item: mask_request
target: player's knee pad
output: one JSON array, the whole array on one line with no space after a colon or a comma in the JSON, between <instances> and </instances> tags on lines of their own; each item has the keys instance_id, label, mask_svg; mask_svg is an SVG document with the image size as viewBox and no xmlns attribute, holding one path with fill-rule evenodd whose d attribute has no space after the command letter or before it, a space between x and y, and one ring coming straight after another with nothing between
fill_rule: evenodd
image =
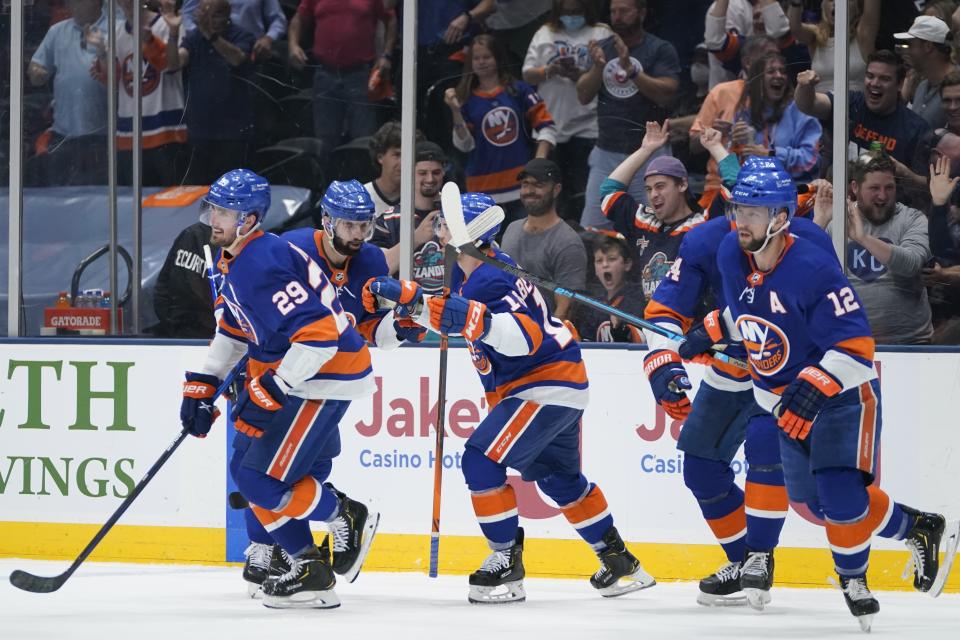
<instances>
[{"instance_id":1,"label":"player's knee pad","mask_svg":"<svg viewBox=\"0 0 960 640\"><path fill-rule=\"evenodd\" d=\"M818 500L812 499L804 503L813 515L820 520L824 520L824 515L823 510Z\"/></svg>"},{"instance_id":2,"label":"player's knee pad","mask_svg":"<svg viewBox=\"0 0 960 640\"><path fill-rule=\"evenodd\" d=\"M684 483L699 501L705 501L726 495L734 483L734 472L729 465L717 460L712 460L688 454L684 458L683 473Z\"/></svg>"},{"instance_id":3,"label":"player's knee pad","mask_svg":"<svg viewBox=\"0 0 960 640\"><path fill-rule=\"evenodd\" d=\"M549 497L560 506L564 506L579 500L586 494L588 487L587 479L581 474L562 474L554 473L536 481L539 488Z\"/></svg>"},{"instance_id":4,"label":"player's knee pad","mask_svg":"<svg viewBox=\"0 0 960 640\"><path fill-rule=\"evenodd\" d=\"M824 516L828 519L835 522L847 522L863 517L869 507L869 497L864 477L860 470L851 468L828 468L815 472L819 500Z\"/></svg>"},{"instance_id":5,"label":"player's knee pad","mask_svg":"<svg viewBox=\"0 0 960 640\"><path fill-rule=\"evenodd\" d=\"M470 491L475 492L487 491L502 486L506 481L506 467L493 461L476 448L468 444L461 459L461 468L467 485Z\"/></svg>"},{"instance_id":6,"label":"player's knee pad","mask_svg":"<svg viewBox=\"0 0 960 640\"><path fill-rule=\"evenodd\" d=\"M235 474L234 479L241 494L251 503L267 509L274 509L282 503L289 489L285 484L263 473L244 466L239 466Z\"/></svg>"}]
</instances>

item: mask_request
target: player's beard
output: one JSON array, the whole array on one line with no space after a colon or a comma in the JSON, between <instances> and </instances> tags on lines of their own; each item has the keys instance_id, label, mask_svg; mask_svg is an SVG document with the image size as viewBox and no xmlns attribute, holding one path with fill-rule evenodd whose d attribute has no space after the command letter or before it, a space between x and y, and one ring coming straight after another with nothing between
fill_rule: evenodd
<instances>
[{"instance_id":1,"label":"player's beard","mask_svg":"<svg viewBox=\"0 0 960 640\"><path fill-rule=\"evenodd\" d=\"M334 234L332 240L334 248L339 254L346 256L353 256L359 253L363 245L363 241L357 241L354 243L346 243Z\"/></svg>"},{"instance_id":2,"label":"player's beard","mask_svg":"<svg viewBox=\"0 0 960 640\"><path fill-rule=\"evenodd\" d=\"M749 252L754 252L759 251L766 241L766 237L756 238L751 234L750 239L746 240L738 232L738 241L742 250Z\"/></svg>"}]
</instances>

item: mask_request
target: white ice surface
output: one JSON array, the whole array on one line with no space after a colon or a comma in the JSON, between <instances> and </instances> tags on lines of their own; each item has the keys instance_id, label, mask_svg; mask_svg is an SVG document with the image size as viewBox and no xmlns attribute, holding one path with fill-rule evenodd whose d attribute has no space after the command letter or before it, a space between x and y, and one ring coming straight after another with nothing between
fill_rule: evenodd
<instances>
[{"instance_id":1,"label":"white ice surface","mask_svg":"<svg viewBox=\"0 0 960 640\"><path fill-rule=\"evenodd\" d=\"M69 563L0 559L0 640L53 639L88 639L241 640L397 640L401 639L498 640L509 637L530 640L617 638L648 640L654 638L709 640L716 638L814 638L818 640L864 637L837 590L774 588L772 604L762 614L745 608L708 609L695 604L695 583L669 583L614 599L600 598L585 580L526 579L527 603L481 606L466 603L466 576L445 576L432 580L421 574L362 573L355 583L337 585L342 607L332 610L273 611L246 597L239 568L85 563L57 593L43 594L24 593L9 584L8 576L15 567L48 577L65 570ZM960 638L960 595L946 594L935 600L913 592L878 592L881 607L870 636L890 638Z\"/></svg>"}]
</instances>

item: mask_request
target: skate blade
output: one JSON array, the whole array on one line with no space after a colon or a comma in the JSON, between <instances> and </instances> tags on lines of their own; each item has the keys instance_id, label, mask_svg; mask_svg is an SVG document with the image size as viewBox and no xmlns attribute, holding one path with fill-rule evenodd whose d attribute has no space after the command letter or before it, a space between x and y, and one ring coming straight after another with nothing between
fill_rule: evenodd
<instances>
[{"instance_id":1,"label":"skate blade","mask_svg":"<svg viewBox=\"0 0 960 640\"><path fill-rule=\"evenodd\" d=\"M506 604L524 602L526 598L525 589L522 580L521 580L494 587L477 586L471 585L468 597L468 601L473 604Z\"/></svg>"},{"instance_id":2,"label":"skate blade","mask_svg":"<svg viewBox=\"0 0 960 640\"><path fill-rule=\"evenodd\" d=\"M380 512L373 512L368 514L364 524L360 550L355 561L347 571L342 574L344 580L349 583L353 583L357 578L362 568L363 563L371 547L375 535L377 531L380 517Z\"/></svg>"},{"instance_id":3,"label":"skate blade","mask_svg":"<svg viewBox=\"0 0 960 640\"><path fill-rule=\"evenodd\" d=\"M608 598L616 597L655 586L656 582L654 578L647 574L641 566L632 574L623 577L617 583L598 590L601 596Z\"/></svg>"},{"instance_id":4,"label":"skate blade","mask_svg":"<svg viewBox=\"0 0 960 640\"><path fill-rule=\"evenodd\" d=\"M331 589L326 591L303 591L290 596L273 596L264 594L263 603L265 607L276 609L327 609L340 607L341 603L335 591Z\"/></svg>"},{"instance_id":5,"label":"skate blade","mask_svg":"<svg viewBox=\"0 0 960 640\"><path fill-rule=\"evenodd\" d=\"M771 597L769 591L761 589L751 588L744 588L743 591L744 592L747 604L753 609L759 611L763 611L765 605L770 603Z\"/></svg>"},{"instance_id":6,"label":"skate blade","mask_svg":"<svg viewBox=\"0 0 960 640\"><path fill-rule=\"evenodd\" d=\"M697 603L703 606L716 607L739 607L747 605L747 600L745 595L741 592L728 595L719 595L700 592L697 598Z\"/></svg>"},{"instance_id":7,"label":"skate blade","mask_svg":"<svg viewBox=\"0 0 960 640\"><path fill-rule=\"evenodd\" d=\"M945 529L941 539L941 550L943 554L936 577L928 593L932 597L936 598L941 594L945 586L951 570L957 551L960 540L960 521L954 520L946 523Z\"/></svg>"},{"instance_id":8,"label":"skate blade","mask_svg":"<svg viewBox=\"0 0 960 640\"><path fill-rule=\"evenodd\" d=\"M867 633L871 632L872 623L874 618L876 614L868 614L857 617L858 622L862 631Z\"/></svg>"},{"instance_id":9,"label":"skate blade","mask_svg":"<svg viewBox=\"0 0 960 640\"><path fill-rule=\"evenodd\" d=\"M247 594L250 598L254 599L258 599L262 597L261 585L256 583L247 582Z\"/></svg>"}]
</instances>

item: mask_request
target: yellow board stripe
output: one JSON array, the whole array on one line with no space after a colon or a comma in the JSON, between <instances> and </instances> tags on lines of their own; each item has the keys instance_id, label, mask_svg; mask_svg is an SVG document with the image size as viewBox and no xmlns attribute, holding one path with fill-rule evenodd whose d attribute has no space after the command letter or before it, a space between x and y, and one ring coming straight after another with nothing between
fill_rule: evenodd
<instances>
[{"instance_id":1,"label":"yellow board stripe","mask_svg":"<svg viewBox=\"0 0 960 640\"><path fill-rule=\"evenodd\" d=\"M224 564L226 534L224 529L205 528L131 526L117 525L91 555L91 560L123 562L160 563ZM0 522L0 557L10 557L72 560L99 529L99 525ZM698 545L630 542L629 548L642 562L646 570L660 581L696 581L712 572L726 560L717 545ZM581 540L529 539L525 543L524 563L527 574L534 577L587 579L598 567L596 556ZM429 535L379 533L364 566L367 571L426 572L429 565ZM832 558L827 549L779 548L776 552L777 567L776 584L782 586L823 588L828 586L827 578L834 575ZM442 536L440 544L440 572L446 574L468 574L475 570L490 551L481 537L465 536ZM875 550L871 553L869 579L871 589L912 591L912 581L900 580L908 552ZM960 571L953 571L945 591L960 594Z\"/></svg>"}]
</instances>

